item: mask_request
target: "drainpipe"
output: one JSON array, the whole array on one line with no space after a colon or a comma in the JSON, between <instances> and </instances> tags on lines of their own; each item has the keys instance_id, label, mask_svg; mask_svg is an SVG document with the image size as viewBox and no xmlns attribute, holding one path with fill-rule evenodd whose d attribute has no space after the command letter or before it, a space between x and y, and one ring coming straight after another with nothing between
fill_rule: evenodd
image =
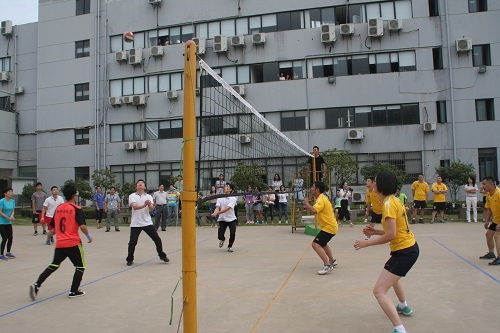
<instances>
[{"instance_id":1,"label":"drainpipe","mask_svg":"<svg viewBox=\"0 0 500 333\"><path fill-rule=\"evenodd\" d=\"M452 124L452 133L453 155L453 161L455 162L457 157L456 148L456 133L454 111L454 86L452 65L451 52L452 44L450 44L449 20L448 5L448 1L444 0L445 8L446 32L447 52L449 68L450 88L450 96L451 102L450 100L451 111L450 109Z\"/></svg>"},{"instance_id":2,"label":"drainpipe","mask_svg":"<svg viewBox=\"0 0 500 333\"><path fill-rule=\"evenodd\" d=\"M99 127L100 115L99 105L100 100L99 87L100 87L99 80L99 29L100 27L99 22L100 4L100 0L97 0L96 10L96 14L95 19L96 19L95 30L95 73L94 78L95 82L94 87L95 102L94 100L95 116L95 157L94 170L100 169L100 138L99 134L100 126Z\"/></svg>"}]
</instances>

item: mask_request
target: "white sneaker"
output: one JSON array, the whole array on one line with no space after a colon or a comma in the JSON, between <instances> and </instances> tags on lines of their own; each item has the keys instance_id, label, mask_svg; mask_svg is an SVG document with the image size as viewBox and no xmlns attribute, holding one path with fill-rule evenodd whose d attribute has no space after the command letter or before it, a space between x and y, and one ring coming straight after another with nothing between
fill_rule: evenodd
<instances>
[{"instance_id":1,"label":"white sneaker","mask_svg":"<svg viewBox=\"0 0 500 333\"><path fill-rule=\"evenodd\" d=\"M320 275L324 275L332 271L333 267L329 265L325 265L322 269L318 271L319 276Z\"/></svg>"}]
</instances>

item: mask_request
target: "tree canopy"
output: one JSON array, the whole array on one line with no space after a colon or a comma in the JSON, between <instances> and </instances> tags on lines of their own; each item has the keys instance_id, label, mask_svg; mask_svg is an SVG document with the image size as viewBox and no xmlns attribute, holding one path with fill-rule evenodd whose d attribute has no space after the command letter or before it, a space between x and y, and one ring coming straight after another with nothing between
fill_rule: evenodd
<instances>
[{"instance_id":1,"label":"tree canopy","mask_svg":"<svg viewBox=\"0 0 500 333\"><path fill-rule=\"evenodd\" d=\"M376 178L377 174L383 171L390 171L396 175L397 181L399 187L404 184L406 176L404 172L400 169L387 163L376 162L372 165L367 165L363 166L360 170L361 175L363 176L365 180L369 178Z\"/></svg>"},{"instance_id":2,"label":"tree canopy","mask_svg":"<svg viewBox=\"0 0 500 333\"><path fill-rule=\"evenodd\" d=\"M323 157L327 166L327 169L330 173L330 177L331 185L335 186L336 188L340 187L342 182L347 181L349 182L355 179L355 176L357 172L357 164L355 159L351 152L347 150L328 149L323 151L320 153Z\"/></svg>"},{"instance_id":3,"label":"tree canopy","mask_svg":"<svg viewBox=\"0 0 500 333\"><path fill-rule=\"evenodd\" d=\"M263 190L267 189L267 175L265 169L259 165L253 162L249 165L244 161L239 161L236 166L234 173L231 178L230 181L233 185L236 191L242 192L246 190L249 185L253 188L257 186L261 187Z\"/></svg>"},{"instance_id":4,"label":"tree canopy","mask_svg":"<svg viewBox=\"0 0 500 333\"><path fill-rule=\"evenodd\" d=\"M467 164L462 163L460 160L453 162L448 166L441 167L437 167L436 170L437 174L443 178L443 182L448 186L451 196L452 200L455 202L457 199L458 192L461 186L466 184L469 176L475 176L475 172L474 167L471 163Z\"/></svg>"}]
</instances>

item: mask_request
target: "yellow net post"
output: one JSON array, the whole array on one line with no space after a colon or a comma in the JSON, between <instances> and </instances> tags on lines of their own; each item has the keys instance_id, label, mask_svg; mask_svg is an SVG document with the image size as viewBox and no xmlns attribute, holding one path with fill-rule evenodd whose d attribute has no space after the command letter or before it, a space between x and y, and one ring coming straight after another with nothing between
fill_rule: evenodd
<instances>
[{"instance_id":1,"label":"yellow net post","mask_svg":"<svg viewBox=\"0 0 500 333\"><path fill-rule=\"evenodd\" d=\"M192 41L188 41L185 46L184 59L184 127L183 131L184 147L183 155L184 175L183 179L184 183L181 199L183 208L182 225L182 267L183 289L183 322L184 332L189 333L197 333L197 307L196 270L196 218L195 214L197 198L197 192L195 186L195 158L196 136L195 96L196 82L196 44Z\"/></svg>"}]
</instances>

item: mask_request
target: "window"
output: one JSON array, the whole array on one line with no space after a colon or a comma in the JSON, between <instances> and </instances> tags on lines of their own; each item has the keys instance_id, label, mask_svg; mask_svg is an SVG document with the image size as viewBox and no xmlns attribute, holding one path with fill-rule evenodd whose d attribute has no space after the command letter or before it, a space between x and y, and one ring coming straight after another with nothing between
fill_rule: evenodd
<instances>
[{"instance_id":1,"label":"window","mask_svg":"<svg viewBox=\"0 0 500 333\"><path fill-rule=\"evenodd\" d=\"M475 101L476 109L476 113L477 121L488 121L495 120L494 113L494 103L493 99L481 99Z\"/></svg>"},{"instance_id":2,"label":"window","mask_svg":"<svg viewBox=\"0 0 500 333\"><path fill-rule=\"evenodd\" d=\"M10 72L11 70L11 64L10 66L11 61L10 57L3 57L5 58L0 58L0 71L5 71Z\"/></svg>"},{"instance_id":3,"label":"window","mask_svg":"<svg viewBox=\"0 0 500 333\"><path fill-rule=\"evenodd\" d=\"M80 84L75 84L75 101L84 101L89 100L89 83L84 83Z\"/></svg>"},{"instance_id":4,"label":"window","mask_svg":"<svg viewBox=\"0 0 500 333\"><path fill-rule=\"evenodd\" d=\"M75 44L75 58L88 57L89 57L90 53L90 40L85 40L81 41L76 41Z\"/></svg>"},{"instance_id":5,"label":"window","mask_svg":"<svg viewBox=\"0 0 500 333\"><path fill-rule=\"evenodd\" d=\"M170 121L159 121L158 138L160 139L181 138L182 138L183 134L182 124L182 120L174 120Z\"/></svg>"},{"instance_id":6,"label":"window","mask_svg":"<svg viewBox=\"0 0 500 333\"><path fill-rule=\"evenodd\" d=\"M415 51L406 51L404 52L399 52L399 70L400 72L409 71L415 71L416 69Z\"/></svg>"},{"instance_id":7,"label":"window","mask_svg":"<svg viewBox=\"0 0 500 333\"><path fill-rule=\"evenodd\" d=\"M308 120L307 111L295 111L291 112L281 112L281 131L291 131L308 130Z\"/></svg>"},{"instance_id":8,"label":"window","mask_svg":"<svg viewBox=\"0 0 500 333\"><path fill-rule=\"evenodd\" d=\"M297 11L293 12L289 12L281 13L277 14L277 31L282 31L299 29L303 28L302 12L300 11Z\"/></svg>"},{"instance_id":9,"label":"window","mask_svg":"<svg viewBox=\"0 0 500 333\"><path fill-rule=\"evenodd\" d=\"M471 13L487 11L487 0L468 0L469 4L469 12Z\"/></svg>"},{"instance_id":10,"label":"window","mask_svg":"<svg viewBox=\"0 0 500 333\"><path fill-rule=\"evenodd\" d=\"M348 127L355 127L355 119L354 108L335 108L331 109L325 109L325 125L327 129L343 128Z\"/></svg>"},{"instance_id":11,"label":"window","mask_svg":"<svg viewBox=\"0 0 500 333\"><path fill-rule=\"evenodd\" d=\"M433 59L434 69L436 70L443 69L443 61L442 48L438 47L439 48L434 48L432 49Z\"/></svg>"},{"instance_id":12,"label":"window","mask_svg":"<svg viewBox=\"0 0 500 333\"><path fill-rule=\"evenodd\" d=\"M447 121L446 102L447 101L436 101L436 105L437 121L439 123L446 123Z\"/></svg>"},{"instance_id":13,"label":"window","mask_svg":"<svg viewBox=\"0 0 500 333\"><path fill-rule=\"evenodd\" d=\"M429 8L429 14L432 18L434 16L439 16L439 1L437 0L428 0Z\"/></svg>"},{"instance_id":14,"label":"window","mask_svg":"<svg viewBox=\"0 0 500 333\"><path fill-rule=\"evenodd\" d=\"M448 159L444 160L440 160L440 167L441 167L445 168L450 167L450 160Z\"/></svg>"},{"instance_id":15,"label":"window","mask_svg":"<svg viewBox=\"0 0 500 333\"><path fill-rule=\"evenodd\" d=\"M90 13L90 4L91 0L76 0L76 15L81 15Z\"/></svg>"},{"instance_id":16,"label":"window","mask_svg":"<svg viewBox=\"0 0 500 333\"><path fill-rule=\"evenodd\" d=\"M78 179L82 179L88 181L90 180L90 175L89 168L88 166L86 167L75 167L75 180Z\"/></svg>"},{"instance_id":17,"label":"window","mask_svg":"<svg viewBox=\"0 0 500 333\"><path fill-rule=\"evenodd\" d=\"M19 167L18 168L18 176L21 177L25 177L36 178L37 176L37 167L35 166L21 166Z\"/></svg>"},{"instance_id":18,"label":"window","mask_svg":"<svg viewBox=\"0 0 500 333\"><path fill-rule=\"evenodd\" d=\"M494 178L494 179L498 179L498 169L497 152L497 148L478 148L479 172L479 178L482 179L485 177L490 176Z\"/></svg>"},{"instance_id":19,"label":"window","mask_svg":"<svg viewBox=\"0 0 500 333\"><path fill-rule=\"evenodd\" d=\"M10 96L5 96L7 97L0 97L0 110L6 111L10 111L11 107L10 98Z\"/></svg>"},{"instance_id":20,"label":"window","mask_svg":"<svg viewBox=\"0 0 500 333\"><path fill-rule=\"evenodd\" d=\"M89 130L88 128L86 129L75 129L75 145L82 145L89 144Z\"/></svg>"},{"instance_id":21,"label":"window","mask_svg":"<svg viewBox=\"0 0 500 333\"><path fill-rule=\"evenodd\" d=\"M485 44L483 45L474 45L472 50L473 54L473 65L474 67L485 66L491 66L491 59L490 46L489 44Z\"/></svg>"}]
</instances>

